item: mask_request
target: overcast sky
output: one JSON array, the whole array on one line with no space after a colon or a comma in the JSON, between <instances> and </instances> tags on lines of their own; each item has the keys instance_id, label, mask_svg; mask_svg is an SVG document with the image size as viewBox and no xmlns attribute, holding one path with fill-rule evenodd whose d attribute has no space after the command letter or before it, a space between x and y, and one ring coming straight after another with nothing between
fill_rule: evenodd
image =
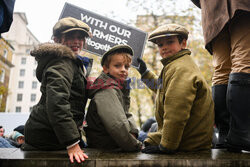
<instances>
[{"instance_id":1,"label":"overcast sky","mask_svg":"<svg viewBox=\"0 0 250 167\"><path fill-rule=\"evenodd\" d=\"M45 42L49 41L52 34L52 29L54 25L58 19L62 11L65 2L67 2L85 9L92 11L101 15L106 15L112 11L124 20L128 19L127 16L128 10L126 6L126 0L16 0L14 11L17 12L22 12L26 13L26 15L28 22L28 27L33 34L37 37L40 42Z\"/></svg>"},{"instance_id":2,"label":"overcast sky","mask_svg":"<svg viewBox=\"0 0 250 167\"><path fill-rule=\"evenodd\" d=\"M28 22L28 27L30 30L37 38L41 42L46 42L50 40L52 33L52 29L57 20L58 20L63 8L65 2L67 2L80 7L91 11L104 16L110 15L111 12L118 18L122 20L126 20L126 21L130 20L132 15L128 16L131 12L126 6L127 0L16 0L14 11L17 12L25 12ZM187 4L192 2L189 0L177 0L177 4L179 2L178 6L183 7L187 6ZM113 19L115 18L110 18Z\"/></svg>"}]
</instances>

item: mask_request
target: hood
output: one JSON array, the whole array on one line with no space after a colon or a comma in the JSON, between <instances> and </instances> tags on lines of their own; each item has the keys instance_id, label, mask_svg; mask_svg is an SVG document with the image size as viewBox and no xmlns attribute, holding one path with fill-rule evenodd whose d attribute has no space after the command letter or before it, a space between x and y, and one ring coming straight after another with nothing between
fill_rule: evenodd
<instances>
[{"instance_id":1,"label":"hood","mask_svg":"<svg viewBox=\"0 0 250 167\"><path fill-rule=\"evenodd\" d=\"M36 75L37 79L41 82L43 71L48 63L52 61L51 60L60 58L65 57L76 60L77 58L77 57L70 48L64 45L56 43L44 43L39 45L36 48L30 52L31 56L35 57L35 59L38 63L38 65L36 71Z\"/></svg>"},{"instance_id":2,"label":"hood","mask_svg":"<svg viewBox=\"0 0 250 167\"><path fill-rule=\"evenodd\" d=\"M123 81L116 79L113 77L103 72L99 75L99 77L95 79L95 81L87 86L88 91L88 95L91 100L94 96L96 92L106 89L119 89L123 92L126 91L127 87L127 81Z\"/></svg>"}]
</instances>

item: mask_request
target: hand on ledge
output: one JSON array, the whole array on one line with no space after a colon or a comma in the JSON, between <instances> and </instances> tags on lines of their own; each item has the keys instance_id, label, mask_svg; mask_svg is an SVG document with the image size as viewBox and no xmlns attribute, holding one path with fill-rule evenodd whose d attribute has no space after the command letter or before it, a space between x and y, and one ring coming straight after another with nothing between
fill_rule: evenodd
<instances>
[{"instance_id":1,"label":"hand on ledge","mask_svg":"<svg viewBox=\"0 0 250 167\"><path fill-rule=\"evenodd\" d=\"M68 153L71 163L75 162L74 161L74 159L79 163L83 162L84 160L88 158L88 157L80 147L79 144L77 144L73 146L69 148L68 147L68 151L67 149Z\"/></svg>"}]
</instances>

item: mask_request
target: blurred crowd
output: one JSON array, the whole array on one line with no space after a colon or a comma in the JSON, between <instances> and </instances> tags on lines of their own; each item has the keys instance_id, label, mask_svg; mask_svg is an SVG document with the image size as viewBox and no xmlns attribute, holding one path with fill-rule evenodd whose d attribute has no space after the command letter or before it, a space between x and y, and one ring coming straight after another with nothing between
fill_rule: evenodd
<instances>
[{"instance_id":1,"label":"blurred crowd","mask_svg":"<svg viewBox=\"0 0 250 167\"><path fill-rule=\"evenodd\" d=\"M0 148L20 148L23 143L24 143L24 125L21 125L15 128L14 128L12 133L8 135L5 135L5 131L4 127L0 125Z\"/></svg>"}]
</instances>

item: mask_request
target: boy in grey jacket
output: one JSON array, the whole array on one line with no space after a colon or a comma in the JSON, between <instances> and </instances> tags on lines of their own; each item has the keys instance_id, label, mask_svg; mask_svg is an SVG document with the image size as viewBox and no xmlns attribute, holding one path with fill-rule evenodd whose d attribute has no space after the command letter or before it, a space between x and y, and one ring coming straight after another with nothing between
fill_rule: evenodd
<instances>
[{"instance_id":1,"label":"boy in grey jacket","mask_svg":"<svg viewBox=\"0 0 250 167\"><path fill-rule=\"evenodd\" d=\"M133 56L133 52L132 48L126 45L117 45L112 48L103 55L101 62L102 68L103 66L103 71L93 84L88 87L89 91L89 95L91 99L86 118L88 126L85 128L88 146L92 148L112 149L116 149L118 148L124 151L138 151L141 149L142 143L137 139L138 135L138 130L134 120L132 114L128 112L130 104L130 99L129 94L130 90L126 88L127 82L126 80L128 75L128 71L132 61L131 56Z\"/></svg>"}]
</instances>

